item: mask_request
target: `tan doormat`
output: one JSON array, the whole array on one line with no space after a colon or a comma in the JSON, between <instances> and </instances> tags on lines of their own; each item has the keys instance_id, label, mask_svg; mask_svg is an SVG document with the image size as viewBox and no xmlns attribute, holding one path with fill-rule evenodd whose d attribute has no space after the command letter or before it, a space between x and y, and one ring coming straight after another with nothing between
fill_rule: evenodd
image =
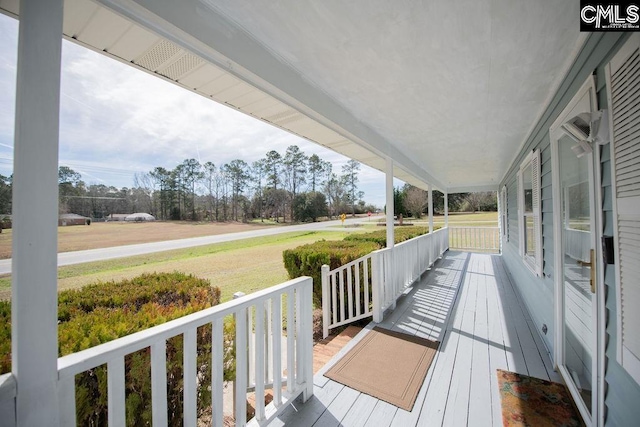
<instances>
[{"instance_id":1,"label":"tan doormat","mask_svg":"<svg viewBox=\"0 0 640 427\"><path fill-rule=\"evenodd\" d=\"M411 411L426 374L439 346L439 342L433 341L375 327L331 368L324 375L335 381L406 410Z\"/></svg>"}]
</instances>

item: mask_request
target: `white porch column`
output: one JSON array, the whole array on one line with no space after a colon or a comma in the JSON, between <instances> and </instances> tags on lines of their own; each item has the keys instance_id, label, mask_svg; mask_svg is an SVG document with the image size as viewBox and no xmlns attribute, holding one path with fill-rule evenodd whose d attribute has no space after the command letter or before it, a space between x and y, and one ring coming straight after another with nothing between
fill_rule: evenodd
<instances>
[{"instance_id":1,"label":"white porch column","mask_svg":"<svg viewBox=\"0 0 640 427\"><path fill-rule=\"evenodd\" d=\"M390 248L394 247L394 199L393 176L393 160L387 157L386 162L386 229L387 247Z\"/></svg>"},{"instance_id":2,"label":"white porch column","mask_svg":"<svg viewBox=\"0 0 640 427\"><path fill-rule=\"evenodd\" d=\"M444 195L444 223L445 227L448 227L449 215L448 196L448 192L445 192Z\"/></svg>"},{"instance_id":3,"label":"white porch column","mask_svg":"<svg viewBox=\"0 0 640 427\"><path fill-rule=\"evenodd\" d=\"M428 201L429 229L429 233L433 233L433 202L433 188L431 184L428 184Z\"/></svg>"},{"instance_id":4,"label":"white porch column","mask_svg":"<svg viewBox=\"0 0 640 427\"><path fill-rule=\"evenodd\" d=\"M12 308L12 371L17 380L17 394L16 405L18 426L58 426L57 373L58 340L57 333L57 233L58 211L58 151L61 51L63 16L63 0L21 0L18 47L15 124L13 199Z\"/></svg>"}]
</instances>

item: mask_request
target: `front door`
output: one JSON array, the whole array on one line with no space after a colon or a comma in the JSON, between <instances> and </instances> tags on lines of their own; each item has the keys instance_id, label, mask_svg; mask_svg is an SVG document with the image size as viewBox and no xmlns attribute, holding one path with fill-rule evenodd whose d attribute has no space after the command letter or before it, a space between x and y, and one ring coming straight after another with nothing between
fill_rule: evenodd
<instances>
[{"instance_id":1,"label":"front door","mask_svg":"<svg viewBox=\"0 0 640 427\"><path fill-rule=\"evenodd\" d=\"M556 277L556 316L558 339L557 363L563 376L586 423L595 425L599 397L597 392L598 364L597 329L598 321L597 298L598 281L596 260L597 212L596 205L595 150L599 149L580 134L589 134L589 116L584 114L595 110L595 88L590 84L586 84L551 130L552 148L555 152L555 170L554 218L556 262L559 268Z\"/></svg>"}]
</instances>

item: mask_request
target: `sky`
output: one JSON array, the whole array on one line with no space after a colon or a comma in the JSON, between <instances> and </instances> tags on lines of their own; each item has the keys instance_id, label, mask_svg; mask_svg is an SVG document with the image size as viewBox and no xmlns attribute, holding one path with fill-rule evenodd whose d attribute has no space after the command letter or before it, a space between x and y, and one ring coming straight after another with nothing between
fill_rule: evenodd
<instances>
[{"instance_id":1,"label":"sky","mask_svg":"<svg viewBox=\"0 0 640 427\"><path fill-rule=\"evenodd\" d=\"M284 155L287 146L296 145L307 155L316 154L321 158L332 163L334 172L338 173L348 158L325 148L141 71L63 39L62 56L59 164L67 166L80 173L85 183L111 185L117 187L132 187L134 174L149 172L158 165L170 170L185 159L194 158L203 163L210 161L217 166L238 158L250 163L263 157L272 149ZM8 176L12 173L18 21L0 14L0 174ZM384 174L362 164L359 187L365 193L364 200L379 207L385 206ZM402 185L401 181L395 180L395 186Z\"/></svg>"}]
</instances>

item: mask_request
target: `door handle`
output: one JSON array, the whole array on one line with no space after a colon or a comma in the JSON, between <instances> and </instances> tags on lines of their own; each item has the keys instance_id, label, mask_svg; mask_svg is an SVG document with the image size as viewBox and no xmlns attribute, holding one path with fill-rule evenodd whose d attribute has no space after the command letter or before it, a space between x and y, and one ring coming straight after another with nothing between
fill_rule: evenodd
<instances>
[{"instance_id":1,"label":"door handle","mask_svg":"<svg viewBox=\"0 0 640 427\"><path fill-rule=\"evenodd\" d=\"M592 293L596 293L596 285L595 262L595 253L593 249L591 249L590 252L590 262L578 261L578 265L580 265L584 267L589 267L590 269L590 286Z\"/></svg>"},{"instance_id":2,"label":"door handle","mask_svg":"<svg viewBox=\"0 0 640 427\"><path fill-rule=\"evenodd\" d=\"M596 284L595 263L595 253L593 249L591 249L590 252L590 261L589 265L590 269L590 284L592 293L596 294Z\"/></svg>"}]
</instances>

